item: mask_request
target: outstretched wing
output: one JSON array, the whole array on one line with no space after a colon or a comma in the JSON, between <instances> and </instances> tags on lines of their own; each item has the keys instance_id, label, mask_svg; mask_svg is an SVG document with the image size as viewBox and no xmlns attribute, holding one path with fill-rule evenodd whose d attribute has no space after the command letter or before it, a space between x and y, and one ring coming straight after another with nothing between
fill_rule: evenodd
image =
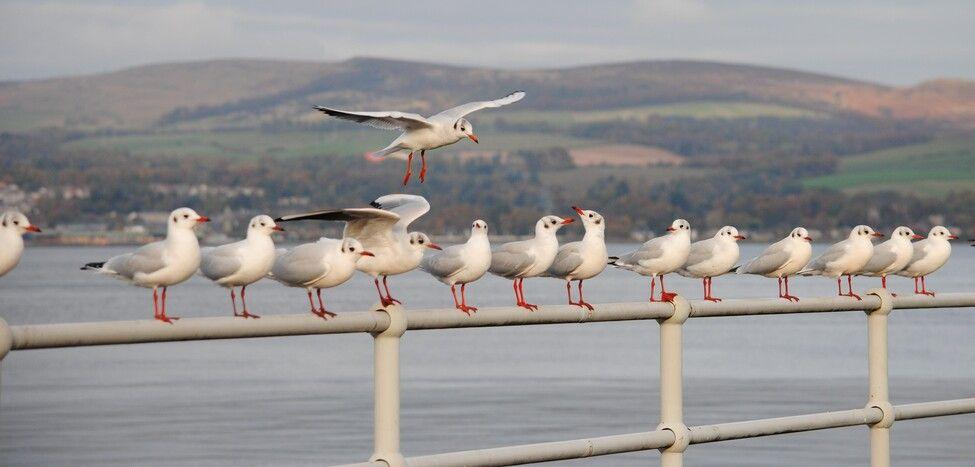
<instances>
[{"instance_id":1,"label":"outstretched wing","mask_svg":"<svg viewBox=\"0 0 975 467\"><path fill-rule=\"evenodd\" d=\"M299 214L283 216L275 219L275 222L283 222L303 220L346 221L346 226L343 236L357 239L367 247L376 242L392 242L392 228L401 218L397 213L386 210L374 208L351 208L347 209L328 209Z\"/></svg>"},{"instance_id":2,"label":"outstretched wing","mask_svg":"<svg viewBox=\"0 0 975 467\"><path fill-rule=\"evenodd\" d=\"M334 117L368 125L376 128L390 130L399 129L404 131L432 127L431 123L425 118L418 114L393 111L361 112L340 110L315 105L315 109Z\"/></svg>"},{"instance_id":3,"label":"outstretched wing","mask_svg":"<svg viewBox=\"0 0 975 467\"><path fill-rule=\"evenodd\" d=\"M470 102L444 111L430 117L431 120L435 119L453 122L475 111L487 108L495 108L514 103L522 99L526 94L522 91L516 91L502 98L489 101Z\"/></svg>"},{"instance_id":4,"label":"outstretched wing","mask_svg":"<svg viewBox=\"0 0 975 467\"><path fill-rule=\"evenodd\" d=\"M370 205L376 208L394 213L400 217L393 228L397 234L405 234L409 225L430 210L430 204L424 197L416 195L400 194L388 194L380 197L370 203Z\"/></svg>"}]
</instances>

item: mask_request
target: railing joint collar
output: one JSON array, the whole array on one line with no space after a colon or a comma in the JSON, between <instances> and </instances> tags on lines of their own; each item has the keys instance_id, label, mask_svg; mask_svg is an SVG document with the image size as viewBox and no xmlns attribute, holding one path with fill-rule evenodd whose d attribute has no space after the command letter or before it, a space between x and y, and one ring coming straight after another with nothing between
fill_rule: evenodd
<instances>
[{"instance_id":1,"label":"railing joint collar","mask_svg":"<svg viewBox=\"0 0 975 467\"><path fill-rule=\"evenodd\" d=\"M874 295L878 297L880 301L880 306L873 310L865 311L869 315L889 315L894 306L892 293L888 290L884 288L874 288L867 291L867 295Z\"/></svg>"},{"instance_id":2,"label":"railing joint collar","mask_svg":"<svg viewBox=\"0 0 975 467\"><path fill-rule=\"evenodd\" d=\"M689 445L691 440L691 433L689 428L683 423L662 423L657 426L656 430L666 430L671 432L674 434L675 440L673 444L665 448L661 448L659 452L683 453Z\"/></svg>"},{"instance_id":3,"label":"railing joint collar","mask_svg":"<svg viewBox=\"0 0 975 467\"><path fill-rule=\"evenodd\" d=\"M674 310L670 317L662 319L658 319L658 322L662 324L683 324L689 317L691 313L691 306L690 302L680 295L675 295L670 301L674 309Z\"/></svg>"},{"instance_id":4,"label":"railing joint collar","mask_svg":"<svg viewBox=\"0 0 975 467\"><path fill-rule=\"evenodd\" d=\"M389 326L384 330L380 332L375 332L371 334L375 337L389 337L400 337L406 332L408 325L408 318L405 310L402 306L395 304L387 306L377 306L375 311L384 312L389 316L390 320Z\"/></svg>"},{"instance_id":5,"label":"railing joint collar","mask_svg":"<svg viewBox=\"0 0 975 467\"><path fill-rule=\"evenodd\" d=\"M0 361L2 361L12 348L13 342L13 338L11 330L4 319L0 317Z\"/></svg>"},{"instance_id":6,"label":"railing joint collar","mask_svg":"<svg viewBox=\"0 0 975 467\"><path fill-rule=\"evenodd\" d=\"M866 407L868 409L874 408L880 410L884 416L878 422L868 425L872 427L885 428L890 428L894 423L896 415L894 406L888 401L869 401Z\"/></svg>"}]
</instances>

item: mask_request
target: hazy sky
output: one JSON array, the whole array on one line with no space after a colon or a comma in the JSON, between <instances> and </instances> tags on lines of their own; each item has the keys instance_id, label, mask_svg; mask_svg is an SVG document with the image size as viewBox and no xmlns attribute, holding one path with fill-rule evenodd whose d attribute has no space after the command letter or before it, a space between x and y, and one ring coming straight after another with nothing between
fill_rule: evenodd
<instances>
[{"instance_id":1,"label":"hazy sky","mask_svg":"<svg viewBox=\"0 0 975 467\"><path fill-rule=\"evenodd\" d=\"M517 1L369 1L186 1L72 2L37 0L25 1L0 0L0 81L108 71L145 63L239 57L317 60L338 60L359 55L377 56L495 67L539 68L624 60L686 58L774 65L896 84L908 84L937 76L975 78L975 1L826 0L799 2L777 0Z\"/></svg>"}]
</instances>

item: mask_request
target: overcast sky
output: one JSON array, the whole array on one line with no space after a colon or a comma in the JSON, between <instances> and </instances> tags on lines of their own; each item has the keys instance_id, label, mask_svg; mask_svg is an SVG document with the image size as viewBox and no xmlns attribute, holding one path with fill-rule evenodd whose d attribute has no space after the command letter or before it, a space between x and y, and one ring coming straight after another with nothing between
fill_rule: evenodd
<instances>
[{"instance_id":1,"label":"overcast sky","mask_svg":"<svg viewBox=\"0 0 975 467\"><path fill-rule=\"evenodd\" d=\"M798 3L778 0L504 1L467 0L448 2L417 0L398 2L359 0L346 2L316 1L186 1L72 2L37 0L23 1L0 0L0 81L109 71L146 63L240 57L316 60L337 60L363 55L509 68L541 68L626 60L683 58L774 65L895 84L910 84L934 77L975 78L975 1L823 0Z\"/></svg>"}]
</instances>

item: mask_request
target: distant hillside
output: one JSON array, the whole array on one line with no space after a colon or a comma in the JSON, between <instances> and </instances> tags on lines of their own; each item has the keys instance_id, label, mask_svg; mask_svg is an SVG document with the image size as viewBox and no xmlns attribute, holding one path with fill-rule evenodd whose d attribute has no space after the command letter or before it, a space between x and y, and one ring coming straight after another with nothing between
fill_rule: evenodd
<instances>
[{"instance_id":1,"label":"distant hillside","mask_svg":"<svg viewBox=\"0 0 975 467\"><path fill-rule=\"evenodd\" d=\"M321 123L320 117L310 110L312 104L401 109L429 113L467 99L499 96L514 89L525 89L530 95L517 109L543 111L595 111L686 102L750 102L821 113L848 113L893 119L922 119L949 122L966 127L975 127L975 82L939 80L908 88L897 88L804 72L755 66L689 61L651 61L546 70L499 70L366 58L359 58L335 63L257 60L228 60L150 65L104 74L2 84L0 88L0 131L27 131L48 126L75 129L144 129L167 127L182 129L227 128L254 128L274 122Z\"/></svg>"}]
</instances>

